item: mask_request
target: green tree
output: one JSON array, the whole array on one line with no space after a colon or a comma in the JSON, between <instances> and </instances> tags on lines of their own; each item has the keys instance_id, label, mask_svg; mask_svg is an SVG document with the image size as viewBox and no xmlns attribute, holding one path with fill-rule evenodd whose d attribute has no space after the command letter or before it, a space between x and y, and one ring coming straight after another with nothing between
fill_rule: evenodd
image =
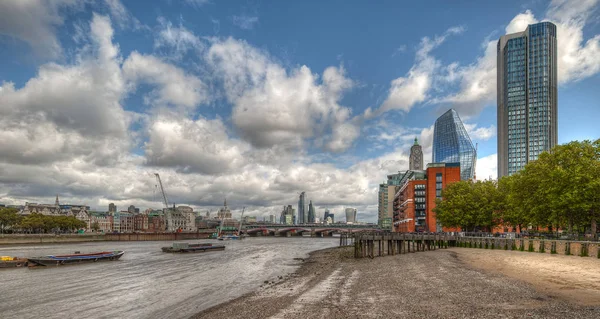
<instances>
[{"instance_id":1,"label":"green tree","mask_svg":"<svg viewBox=\"0 0 600 319\"><path fill-rule=\"evenodd\" d=\"M94 232L98 232L100 229L99 223L96 221L92 223L91 228Z\"/></svg>"},{"instance_id":2,"label":"green tree","mask_svg":"<svg viewBox=\"0 0 600 319\"><path fill-rule=\"evenodd\" d=\"M527 192L523 192L518 190L525 188L522 184L518 184L524 182L518 173L514 175L502 177L498 182L499 202L498 208L501 215L501 224L512 227L514 229L518 229L519 233L524 227L530 223L530 216L529 212L523 204L527 196Z\"/></svg>"},{"instance_id":3,"label":"green tree","mask_svg":"<svg viewBox=\"0 0 600 319\"><path fill-rule=\"evenodd\" d=\"M4 207L0 208L0 230L2 234L4 233L4 229L7 227L11 227L19 223L20 217L18 214L18 210L14 208L7 208Z\"/></svg>"}]
</instances>

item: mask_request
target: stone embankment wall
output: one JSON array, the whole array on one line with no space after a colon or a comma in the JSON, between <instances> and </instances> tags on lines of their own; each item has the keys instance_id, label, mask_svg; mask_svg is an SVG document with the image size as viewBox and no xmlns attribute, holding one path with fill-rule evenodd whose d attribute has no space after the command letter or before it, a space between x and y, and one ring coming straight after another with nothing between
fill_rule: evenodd
<instances>
[{"instance_id":1,"label":"stone embankment wall","mask_svg":"<svg viewBox=\"0 0 600 319\"><path fill-rule=\"evenodd\" d=\"M213 229L206 231L201 231L193 233L143 233L121 234L70 234L66 235L44 234L20 234L0 235L0 245L33 244L56 243L90 242L99 241L174 241L179 240L206 239L213 233Z\"/></svg>"},{"instance_id":2,"label":"stone embankment wall","mask_svg":"<svg viewBox=\"0 0 600 319\"><path fill-rule=\"evenodd\" d=\"M507 250L514 250L528 252L533 252L553 254L570 255L600 258L600 242L580 241L554 240L530 239L517 239L495 238L463 237L458 237L454 244L458 247Z\"/></svg>"}]
</instances>

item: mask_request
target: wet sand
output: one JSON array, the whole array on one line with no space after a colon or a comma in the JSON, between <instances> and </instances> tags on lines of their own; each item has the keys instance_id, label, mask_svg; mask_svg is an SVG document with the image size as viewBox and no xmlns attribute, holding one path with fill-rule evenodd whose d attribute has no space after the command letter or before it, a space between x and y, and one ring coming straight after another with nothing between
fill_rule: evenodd
<instances>
[{"instance_id":1,"label":"wet sand","mask_svg":"<svg viewBox=\"0 0 600 319\"><path fill-rule=\"evenodd\" d=\"M234 300L203 311L192 318L434 318L595 318L600 317L600 301L594 297L600 292L597 274L600 270L600 259L567 256L556 256L532 253L499 251L458 248L376 258L354 259L350 248L333 248L312 253L299 270L293 274L265 284L259 290ZM561 288L569 290L570 294L556 293ZM555 282L548 284L546 278L554 278ZM583 280L581 276L592 276L588 280Z\"/></svg>"}]
</instances>

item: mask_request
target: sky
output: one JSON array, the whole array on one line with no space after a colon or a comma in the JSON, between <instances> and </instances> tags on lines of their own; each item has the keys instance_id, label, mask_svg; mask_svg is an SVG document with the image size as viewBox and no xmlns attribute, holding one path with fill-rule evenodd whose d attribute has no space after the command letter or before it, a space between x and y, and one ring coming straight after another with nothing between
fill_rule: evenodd
<instances>
[{"instance_id":1,"label":"sky","mask_svg":"<svg viewBox=\"0 0 600 319\"><path fill-rule=\"evenodd\" d=\"M423 147L425 163L430 163L434 120L450 108L457 110L478 150L477 178L496 178L496 42L501 35L525 30L528 24L546 20L558 25L558 75L559 143L600 137L597 121L600 116L600 19L599 0L509 1L324 1L262 1L172 0L141 1L43 0L0 0L0 203L22 205L26 202L53 203L58 193L61 203L84 204L105 212L111 202L124 209L132 204L143 209L163 207L154 173L159 173L171 205L190 205L198 211L216 211L225 198L236 217L244 206L247 214L260 218L280 214L284 205L297 206L299 193L305 191L321 218L326 207L342 220L344 207L357 207L359 221L377 222L377 187L389 174L408 169L409 150L416 136Z\"/></svg>"}]
</instances>

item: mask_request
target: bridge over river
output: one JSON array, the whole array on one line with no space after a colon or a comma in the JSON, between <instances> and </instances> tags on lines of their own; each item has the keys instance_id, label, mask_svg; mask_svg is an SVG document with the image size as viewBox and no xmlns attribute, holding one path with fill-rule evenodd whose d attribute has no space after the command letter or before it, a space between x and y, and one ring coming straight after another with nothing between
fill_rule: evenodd
<instances>
[{"instance_id":1,"label":"bridge over river","mask_svg":"<svg viewBox=\"0 0 600 319\"><path fill-rule=\"evenodd\" d=\"M280 236L284 237L295 236L302 236L309 233L311 237L320 237L333 236L333 234L353 234L367 232L371 233L381 231L378 229L373 227L373 225L246 225L242 231L242 233L248 234L250 236Z\"/></svg>"}]
</instances>

